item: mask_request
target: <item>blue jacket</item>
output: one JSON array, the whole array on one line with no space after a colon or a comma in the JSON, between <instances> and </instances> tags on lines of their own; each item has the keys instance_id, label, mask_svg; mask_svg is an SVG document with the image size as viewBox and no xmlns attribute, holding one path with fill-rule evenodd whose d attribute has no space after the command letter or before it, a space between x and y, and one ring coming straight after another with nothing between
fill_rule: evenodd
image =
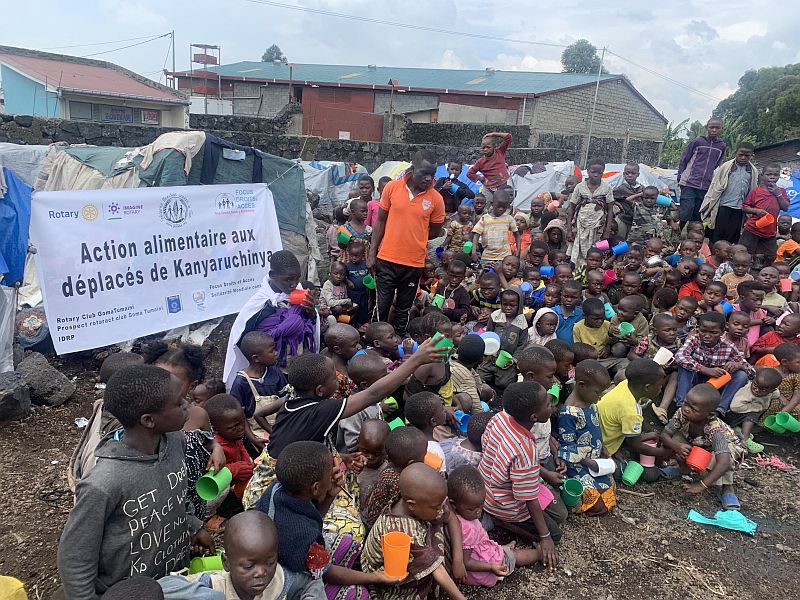
<instances>
[{"instance_id":1,"label":"blue jacket","mask_svg":"<svg viewBox=\"0 0 800 600\"><path fill-rule=\"evenodd\" d=\"M681 156L677 173L677 178L679 185L708 191L715 170L721 163L725 153L726 145L721 139L711 140L704 136L700 136L688 144Z\"/></svg>"}]
</instances>

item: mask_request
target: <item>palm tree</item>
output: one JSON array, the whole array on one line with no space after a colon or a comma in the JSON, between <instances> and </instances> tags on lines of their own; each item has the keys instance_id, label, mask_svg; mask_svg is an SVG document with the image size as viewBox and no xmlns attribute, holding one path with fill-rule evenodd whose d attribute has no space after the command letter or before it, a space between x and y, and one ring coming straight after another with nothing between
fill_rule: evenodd
<instances>
[{"instance_id":1,"label":"palm tree","mask_svg":"<svg viewBox=\"0 0 800 600\"><path fill-rule=\"evenodd\" d=\"M684 133L689 120L688 118L676 124L669 123L664 134L664 139L659 166L666 168L676 167L687 141Z\"/></svg>"}]
</instances>

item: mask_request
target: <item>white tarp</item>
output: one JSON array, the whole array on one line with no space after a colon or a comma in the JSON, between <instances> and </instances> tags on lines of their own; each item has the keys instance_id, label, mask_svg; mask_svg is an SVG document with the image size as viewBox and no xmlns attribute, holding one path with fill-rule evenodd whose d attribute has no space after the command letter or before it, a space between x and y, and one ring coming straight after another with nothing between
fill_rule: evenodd
<instances>
[{"instance_id":1,"label":"white tarp","mask_svg":"<svg viewBox=\"0 0 800 600\"><path fill-rule=\"evenodd\" d=\"M59 354L95 348L236 313L260 286L272 252L282 249L272 194L265 184L218 185L81 191L37 192L32 198L31 235L52 339Z\"/></svg>"},{"instance_id":2,"label":"white tarp","mask_svg":"<svg viewBox=\"0 0 800 600\"><path fill-rule=\"evenodd\" d=\"M653 168L640 162L640 171L637 182L645 186L654 186L662 190L666 187L673 187L670 183L669 170ZM614 189L623 183L623 176L624 164L606 164L605 169L605 174L612 173L614 174L604 178L604 181L610 185Z\"/></svg>"},{"instance_id":3,"label":"white tarp","mask_svg":"<svg viewBox=\"0 0 800 600\"><path fill-rule=\"evenodd\" d=\"M567 177L574 174L574 164L571 160L563 162L544 163L545 170L539 173L530 173L523 176L511 175L509 181L516 191L514 202L514 207L527 211L530 207L530 201L536 196L545 192L560 192L563 188Z\"/></svg>"},{"instance_id":4,"label":"white tarp","mask_svg":"<svg viewBox=\"0 0 800 600\"><path fill-rule=\"evenodd\" d=\"M15 317L16 312L15 289L8 286L0 285L0 373L10 372L14 370L13 357L13 350Z\"/></svg>"}]
</instances>

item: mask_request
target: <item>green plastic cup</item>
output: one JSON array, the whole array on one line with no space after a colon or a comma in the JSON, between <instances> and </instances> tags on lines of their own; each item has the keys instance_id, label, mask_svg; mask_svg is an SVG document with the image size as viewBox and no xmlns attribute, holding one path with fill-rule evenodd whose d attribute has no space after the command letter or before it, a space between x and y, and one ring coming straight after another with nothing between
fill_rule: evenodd
<instances>
[{"instance_id":1,"label":"green plastic cup","mask_svg":"<svg viewBox=\"0 0 800 600\"><path fill-rule=\"evenodd\" d=\"M636 484L641 476L644 472L644 467L639 463L635 461L628 461L622 475L622 481L627 485L632 486Z\"/></svg>"},{"instance_id":2,"label":"green plastic cup","mask_svg":"<svg viewBox=\"0 0 800 600\"><path fill-rule=\"evenodd\" d=\"M565 480L562 485L560 491L562 500L566 506L571 507L577 506L580 503L583 491L583 484L577 479L571 478Z\"/></svg>"},{"instance_id":3,"label":"green plastic cup","mask_svg":"<svg viewBox=\"0 0 800 600\"><path fill-rule=\"evenodd\" d=\"M473 249L473 242L471 241L466 241L468 242L464 242L462 249L464 254L471 254L471 253Z\"/></svg>"},{"instance_id":4,"label":"green plastic cup","mask_svg":"<svg viewBox=\"0 0 800 600\"><path fill-rule=\"evenodd\" d=\"M374 277L370 274L366 274L362 279L362 284L369 289L373 289L376 287L376 283Z\"/></svg>"},{"instance_id":5,"label":"green plastic cup","mask_svg":"<svg viewBox=\"0 0 800 600\"><path fill-rule=\"evenodd\" d=\"M351 236L346 233L347 232L341 231L336 235L337 242L343 245L347 245L350 241L351 240Z\"/></svg>"},{"instance_id":6,"label":"green plastic cup","mask_svg":"<svg viewBox=\"0 0 800 600\"><path fill-rule=\"evenodd\" d=\"M434 345L435 348L446 348L450 349L454 348L453 342L441 333L437 331L433 336L435 340Z\"/></svg>"},{"instance_id":7,"label":"green plastic cup","mask_svg":"<svg viewBox=\"0 0 800 600\"><path fill-rule=\"evenodd\" d=\"M445 297L444 296L440 294L436 294L433 298L431 302L432 306L442 309L445 301Z\"/></svg>"},{"instance_id":8,"label":"green plastic cup","mask_svg":"<svg viewBox=\"0 0 800 600\"><path fill-rule=\"evenodd\" d=\"M223 570L222 559L222 550L218 550L216 554L208 556L201 556L191 559L189 567L189 574L194 574L209 571L219 571Z\"/></svg>"},{"instance_id":9,"label":"green plastic cup","mask_svg":"<svg viewBox=\"0 0 800 600\"><path fill-rule=\"evenodd\" d=\"M635 327L631 324L627 322L621 322L618 327L620 336L623 337L631 334L635 332Z\"/></svg>"},{"instance_id":10,"label":"green plastic cup","mask_svg":"<svg viewBox=\"0 0 800 600\"><path fill-rule=\"evenodd\" d=\"M501 351L498 356L496 360L496 366L502 369L505 368L511 364L513 360L513 356L509 352L505 351Z\"/></svg>"},{"instance_id":11,"label":"green plastic cup","mask_svg":"<svg viewBox=\"0 0 800 600\"><path fill-rule=\"evenodd\" d=\"M790 413L784 412L780 412L775 415L775 421L777 425L785 429L794 433L800 431L800 422L793 417Z\"/></svg>"},{"instance_id":12,"label":"green plastic cup","mask_svg":"<svg viewBox=\"0 0 800 600\"><path fill-rule=\"evenodd\" d=\"M196 490L198 494L203 500L208 501L216 499L230 484L232 480L232 472L226 467L224 467L214 474L213 468L204 475L199 478L196 484Z\"/></svg>"},{"instance_id":13,"label":"green plastic cup","mask_svg":"<svg viewBox=\"0 0 800 600\"><path fill-rule=\"evenodd\" d=\"M782 434L786 432L786 429L777 423L777 415L768 415L764 420L764 426L773 432L778 434Z\"/></svg>"},{"instance_id":14,"label":"green plastic cup","mask_svg":"<svg viewBox=\"0 0 800 600\"><path fill-rule=\"evenodd\" d=\"M398 417L388 423L390 430L393 430L400 427L404 427L405 426L405 422L404 421L401 417Z\"/></svg>"}]
</instances>

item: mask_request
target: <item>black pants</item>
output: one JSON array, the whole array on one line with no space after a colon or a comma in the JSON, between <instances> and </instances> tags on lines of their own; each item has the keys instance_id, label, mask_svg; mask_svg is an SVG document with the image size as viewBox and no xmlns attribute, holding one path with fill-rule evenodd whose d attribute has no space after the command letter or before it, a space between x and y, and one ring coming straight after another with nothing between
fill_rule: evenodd
<instances>
[{"instance_id":1,"label":"black pants","mask_svg":"<svg viewBox=\"0 0 800 600\"><path fill-rule=\"evenodd\" d=\"M741 235L743 220L743 210L724 206L719 206L715 226L709 242L713 243L720 240L725 240L733 244L737 244Z\"/></svg>"},{"instance_id":2,"label":"black pants","mask_svg":"<svg viewBox=\"0 0 800 600\"><path fill-rule=\"evenodd\" d=\"M416 295L422 268L412 267L384 261L379 259L376 263L377 295L377 304L379 319L383 321L388 321L391 307L394 301L394 328L399 335L403 335L406 330L409 312Z\"/></svg>"}]
</instances>

